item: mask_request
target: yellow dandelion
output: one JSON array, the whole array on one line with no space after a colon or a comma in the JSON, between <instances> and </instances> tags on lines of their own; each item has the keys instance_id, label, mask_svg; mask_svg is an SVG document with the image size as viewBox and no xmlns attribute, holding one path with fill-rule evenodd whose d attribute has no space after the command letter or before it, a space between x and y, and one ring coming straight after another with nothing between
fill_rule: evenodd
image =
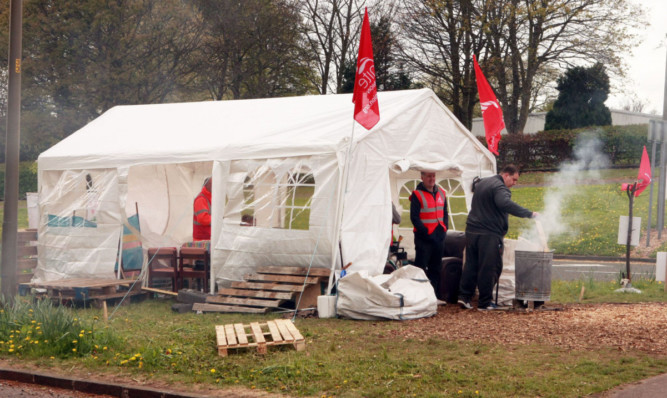
<instances>
[{"instance_id":1,"label":"yellow dandelion","mask_svg":"<svg viewBox=\"0 0 667 398\"><path fill-rule=\"evenodd\" d=\"M84 335L85 334L81 333L78 335L80 338L84 337Z\"/></svg>"},{"instance_id":2,"label":"yellow dandelion","mask_svg":"<svg viewBox=\"0 0 667 398\"><path fill-rule=\"evenodd\" d=\"M107 347L105 346L104 345L103 350L107 350Z\"/></svg>"},{"instance_id":3,"label":"yellow dandelion","mask_svg":"<svg viewBox=\"0 0 667 398\"><path fill-rule=\"evenodd\" d=\"M11 353L12 352L14 352L14 350L15 349L11 348L7 351Z\"/></svg>"},{"instance_id":4,"label":"yellow dandelion","mask_svg":"<svg viewBox=\"0 0 667 398\"><path fill-rule=\"evenodd\" d=\"M120 365L124 365L125 364L129 362L126 360L122 360L120 363Z\"/></svg>"},{"instance_id":5,"label":"yellow dandelion","mask_svg":"<svg viewBox=\"0 0 667 398\"><path fill-rule=\"evenodd\" d=\"M217 371L213 368L211 369L210 370L211 373L215 373Z\"/></svg>"},{"instance_id":6,"label":"yellow dandelion","mask_svg":"<svg viewBox=\"0 0 667 398\"><path fill-rule=\"evenodd\" d=\"M32 320L31 323L34 324L37 322L34 320Z\"/></svg>"},{"instance_id":7,"label":"yellow dandelion","mask_svg":"<svg viewBox=\"0 0 667 398\"><path fill-rule=\"evenodd\" d=\"M73 348L72 351L75 352L78 350L75 348Z\"/></svg>"},{"instance_id":8,"label":"yellow dandelion","mask_svg":"<svg viewBox=\"0 0 667 398\"><path fill-rule=\"evenodd\" d=\"M50 356L50 360L51 358L52 360L56 358L54 356Z\"/></svg>"},{"instance_id":9,"label":"yellow dandelion","mask_svg":"<svg viewBox=\"0 0 667 398\"><path fill-rule=\"evenodd\" d=\"M72 343L75 344L79 341L77 340L72 340Z\"/></svg>"}]
</instances>

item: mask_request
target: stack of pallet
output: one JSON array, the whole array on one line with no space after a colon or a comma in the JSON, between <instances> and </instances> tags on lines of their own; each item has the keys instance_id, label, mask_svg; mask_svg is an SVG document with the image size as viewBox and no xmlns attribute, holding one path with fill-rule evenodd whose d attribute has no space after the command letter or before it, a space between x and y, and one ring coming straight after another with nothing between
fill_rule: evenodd
<instances>
[{"instance_id":1,"label":"stack of pallet","mask_svg":"<svg viewBox=\"0 0 667 398\"><path fill-rule=\"evenodd\" d=\"M243 281L233 282L231 287L219 289L218 294L206 298L206 303L198 303L193 305L193 310L207 312L262 313L281 308L289 303L290 308L303 309L317 307L317 297L325 292L330 270L321 268L285 267L270 266L258 268L255 273L246 275Z\"/></svg>"},{"instance_id":2,"label":"stack of pallet","mask_svg":"<svg viewBox=\"0 0 667 398\"><path fill-rule=\"evenodd\" d=\"M53 281L27 283L19 285L19 295L25 295L34 288L38 296L44 296L62 303L67 302L86 305L91 304L97 307L102 307L103 303L107 301L114 301L136 296L146 296L141 291L141 283L134 280L126 279L122 280L114 279L80 278L75 278L71 279L64 279ZM129 303L129 299L123 302Z\"/></svg>"}]
</instances>

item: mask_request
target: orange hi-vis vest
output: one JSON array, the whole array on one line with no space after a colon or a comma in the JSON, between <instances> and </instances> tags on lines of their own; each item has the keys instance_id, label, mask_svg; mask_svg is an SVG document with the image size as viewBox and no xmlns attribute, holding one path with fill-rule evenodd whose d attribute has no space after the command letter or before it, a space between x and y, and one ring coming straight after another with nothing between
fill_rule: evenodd
<instances>
[{"instance_id":1,"label":"orange hi-vis vest","mask_svg":"<svg viewBox=\"0 0 667 398\"><path fill-rule=\"evenodd\" d=\"M413 193L418 199L421 205L420 213L419 215L422 222L427 229L429 235L434 232L438 224L440 224L446 232L447 228L443 221L444 215L444 210L446 195L445 191L439 187L434 199L433 194L420 190L415 190ZM416 228L414 230L416 233Z\"/></svg>"}]
</instances>

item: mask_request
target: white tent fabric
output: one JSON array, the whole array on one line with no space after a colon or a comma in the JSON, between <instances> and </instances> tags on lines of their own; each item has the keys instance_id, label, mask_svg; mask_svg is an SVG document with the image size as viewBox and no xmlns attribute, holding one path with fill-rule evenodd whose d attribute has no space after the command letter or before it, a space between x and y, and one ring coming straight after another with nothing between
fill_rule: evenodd
<instances>
[{"instance_id":1,"label":"white tent fabric","mask_svg":"<svg viewBox=\"0 0 667 398\"><path fill-rule=\"evenodd\" d=\"M212 268L212 286L239 279L257 266L285 265L327 267L340 266L339 241L344 263L353 262L350 271L366 271L372 275L382 272L390 240L392 200L396 202L397 185L406 179L419 178L419 169L437 170L438 178L460 178L469 202L472 177L495 174L495 158L461 125L430 89L379 93L381 121L369 132L353 122L351 95L336 95L211 102L116 106L40 155L38 161L40 214L37 281L85 275L101 277L112 274L118 255L111 242L118 242L124 223L138 208L143 249L153 246L177 246L192 239L192 203L205 177L213 175ZM74 228L86 228L85 234L102 243L87 247L75 239L61 239L82 233ZM256 225L242 226L242 216L253 215ZM346 158L354 125L354 135L349 162ZM349 163L347 183L343 171Z\"/></svg>"},{"instance_id":2,"label":"white tent fabric","mask_svg":"<svg viewBox=\"0 0 667 398\"><path fill-rule=\"evenodd\" d=\"M336 312L338 316L355 319L370 320L388 319L395 320L406 320L434 316L437 312L437 299L434 291L426 275L422 269L410 265L399 268L390 275L383 275L369 276L367 272L355 272L347 275L338 281L338 295L336 303Z\"/></svg>"}]
</instances>

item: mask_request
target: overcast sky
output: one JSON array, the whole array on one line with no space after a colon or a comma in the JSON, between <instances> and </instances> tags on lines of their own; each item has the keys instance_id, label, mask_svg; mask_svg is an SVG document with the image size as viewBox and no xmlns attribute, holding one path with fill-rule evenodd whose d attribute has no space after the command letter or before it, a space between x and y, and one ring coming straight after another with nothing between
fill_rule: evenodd
<instances>
[{"instance_id":1,"label":"overcast sky","mask_svg":"<svg viewBox=\"0 0 667 398\"><path fill-rule=\"evenodd\" d=\"M665 84L665 71L667 59L667 0L630 0L641 5L646 11L648 19L651 25L641 34L642 44L636 48L632 55L627 55L626 63L629 67L628 78L624 83L624 93L612 94L606 103L610 108L619 109L626 103L630 102L626 93L634 92L636 98L647 103L644 113L655 113L662 115Z\"/></svg>"}]
</instances>

